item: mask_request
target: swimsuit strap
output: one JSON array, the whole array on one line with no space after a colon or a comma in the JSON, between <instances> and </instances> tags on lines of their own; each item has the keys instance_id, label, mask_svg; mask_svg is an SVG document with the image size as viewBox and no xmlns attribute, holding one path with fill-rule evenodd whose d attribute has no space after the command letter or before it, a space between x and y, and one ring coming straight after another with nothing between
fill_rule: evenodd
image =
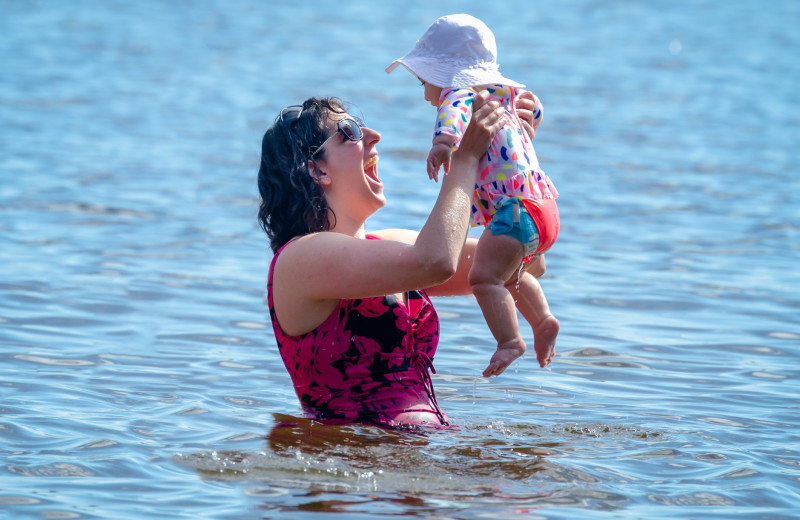
<instances>
[{"instance_id":1,"label":"swimsuit strap","mask_svg":"<svg viewBox=\"0 0 800 520\"><path fill-rule=\"evenodd\" d=\"M411 362L419 373L423 380L423 385L430 400L434 407L434 411L442 424L447 425L448 423L440 407L436 398L431 376L431 371L434 375L436 372L431 359L426 353L416 350L411 353Z\"/></svg>"},{"instance_id":2,"label":"swimsuit strap","mask_svg":"<svg viewBox=\"0 0 800 520\"><path fill-rule=\"evenodd\" d=\"M416 317L411 317L411 321L408 334L410 355L410 361L420 376L423 382L423 386L429 399L440 422L444 425L449 424L445 416L440 407L436 398L431 375L436 373L431 357L426 353L416 348L414 344L415 333L417 328L417 322ZM410 303L410 297L406 300ZM410 308L407 307L411 316Z\"/></svg>"}]
</instances>

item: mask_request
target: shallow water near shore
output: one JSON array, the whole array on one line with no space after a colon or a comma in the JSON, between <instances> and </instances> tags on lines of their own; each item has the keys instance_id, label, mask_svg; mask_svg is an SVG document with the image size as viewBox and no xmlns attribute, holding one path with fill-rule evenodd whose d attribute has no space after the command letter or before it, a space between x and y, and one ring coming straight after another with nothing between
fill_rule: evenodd
<instances>
[{"instance_id":1,"label":"shallow water near shore","mask_svg":"<svg viewBox=\"0 0 800 520\"><path fill-rule=\"evenodd\" d=\"M403 71L383 73L443 11L429 5L379 7L368 2L298 4L237 0L225 2L7 2L0 23L0 55L5 73L0 88L0 389L0 518L226 519L411 517L444 519L691 518L790 519L800 510L800 297L800 150L797 99L800 8L795 2L559 2L510 17L471 0L458 8L482 18L496 32L502 73L529 86L545 103L545 120L534 141L540 161L559 189L562 230L541 282L561 325L556 359L544 370L528 354L496 379L479 377L495 347L474 298L435 299L443 327L433 380L439 402L456 426L448 431L388 431L367 425L323 425L303 418L277 350L264 304L269 248L255 221L260 138L281 108L312 95L341 95L381 134L379 171L389 203L369 221L369 228L421 227L439 188L423 172L433 113L415 79Z\"/></svg>"}]
</instances>

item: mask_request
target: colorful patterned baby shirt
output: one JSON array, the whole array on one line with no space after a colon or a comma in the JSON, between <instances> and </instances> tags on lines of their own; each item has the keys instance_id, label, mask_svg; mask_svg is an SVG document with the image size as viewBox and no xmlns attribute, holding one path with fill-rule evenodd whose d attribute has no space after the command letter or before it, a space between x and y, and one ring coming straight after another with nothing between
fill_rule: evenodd
<instances>
[{"instance_id":1,"label":"colorful patterned baby shirt","mask_svg":"<svg viewBox=\"0 0 800 520\"><path fill-rule=\"evenodd\" d=\"M471 118L473 97L479 90L486 89L492 99L499 100L507 110L508 122L494 138L491 147L480 163L478 181L475 187L471 216L471 226L487 225L498 208L510 198L523 199L558 198L558 191L540 167L533 147L529 137L524 131L514 108L520 89L502 85L492 85L480 87L442 89L434 135L446 134L455 138L454 150L457 148ZM534 96L534 127L538 127L544 110L538 97Z\"/></svg>"}]
</instances>

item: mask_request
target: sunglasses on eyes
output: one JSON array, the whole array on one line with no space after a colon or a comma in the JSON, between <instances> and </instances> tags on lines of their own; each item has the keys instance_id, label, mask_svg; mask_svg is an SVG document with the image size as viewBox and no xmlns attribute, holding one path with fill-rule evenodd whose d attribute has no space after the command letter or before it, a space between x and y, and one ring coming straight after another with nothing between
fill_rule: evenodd
<instances>
[{"instance_id":1,"label":"sunglasses on eyes","mask_svg":"<svg viewBox=\"0 0 800 520\"><path fill-rule=\"evenodd\" d=\"M319 146L315 149L313 151L309 157L312 160L327 143L340 132L348 141L360 141L363 137L363 132L362 128L364 124L360 119L348 117L340 120L337 123L337 130L330 136Z\"/></svg>"}]
</instances>

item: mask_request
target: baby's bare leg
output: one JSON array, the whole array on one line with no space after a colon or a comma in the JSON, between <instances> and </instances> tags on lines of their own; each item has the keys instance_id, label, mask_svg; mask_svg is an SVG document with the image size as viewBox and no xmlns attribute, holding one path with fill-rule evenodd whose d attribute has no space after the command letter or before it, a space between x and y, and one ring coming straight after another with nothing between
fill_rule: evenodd
<instances>
[{"instance_id":1,"label":"baby's bare leg","mask_svg":"<svg viewBox=\"0 0 800 520\"><path fill-rule=\"evenodd\" d=\"M495 235L489 230L485 230L477 245L474 262L469 274L469 282L490 329L497 343L497 349L483 373L485 377L501 374L513 361L525 353L526 346L520 334L513 297L505 286L506 281L517 269L521 261L523 250L522 244L518 240L506 235Z\"/></svg>"},{"instance_id":2,"label":"baby's bare leg","mask_svg":"<svg viewBox=\"0 0 800 520\"><path fill-rule=\"evenodd\" d=\"M551 314L549 306L540 284L531 272L543 274L544 270L544 257L540 255L531 262L519 278L515 275L508 280L506 287L513 295L518 309L532 327L534 336L534 345L540 367L546 367L552 360L555 354L556 339L560 329L559 321Z\"/></svg>"}]
</instances>

